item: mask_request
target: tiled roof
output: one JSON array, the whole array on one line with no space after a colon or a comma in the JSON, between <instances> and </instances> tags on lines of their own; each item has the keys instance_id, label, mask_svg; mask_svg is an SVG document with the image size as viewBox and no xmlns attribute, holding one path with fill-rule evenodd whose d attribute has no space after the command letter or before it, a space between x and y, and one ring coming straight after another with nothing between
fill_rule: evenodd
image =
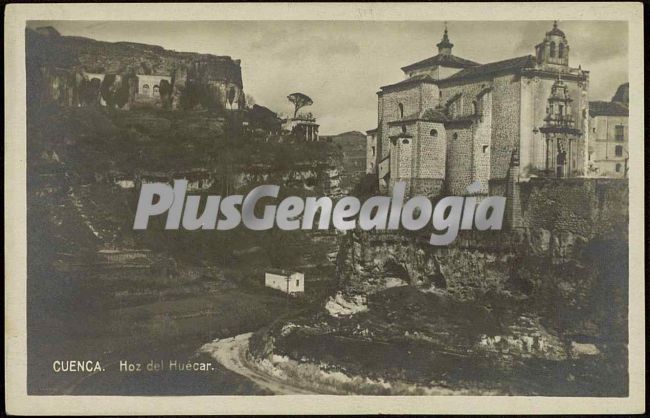
<instances>
[{"instance_id":1,"label":"tiled roof","mask_svg":"<svg viewBox=\"0 0 650 418\"><path fill-rule=\"evenodd\" d=\"M423 82L434 83L437 81L434 78L427 74L420 74L390 85L382 86L381 89L401 86L410 84Z\"/></svg>"},{"instance_id":2,"label":"tiled roof","mask_svg":"<svg viewBox=\"0 0 650 418\"><path fill-rule=\"evenodd\" d=\"M431 109L433 108L427 108L421 112L417 112L407 115L402 118L392 121L387 122L390 125L396 125L407 122L421 121L436 122L443 123L448 119L442 108Z\"/></svg>"},{"instance_id":3,"label":"tiled roof","mask_svg":"<svg viewBox=\"0 0 650 418\"><path fill-rule=\"evenodd\" d=\"M494 62L482 65L466 68L441 81L454 80L477 77L502 71L510 71L525 68L529 68L535 66L535 58L531 55L524 56L501 61Z\"/></svg>"},{"instance_id":4,"label":"tiled roof","mask_svg":"<svg viewBox=\"0 0 650 418\"><path fill-rule=\"evenodd\" d=\"M435 122L443 122L447 120L447 117L443 110L438 108L439 109L432 109L430 108L425 110L422 114L421 119L428 121Z\"/></svg>"},{"instance_id":5,"label":"tiled roof","mask_svg":"<svg viewBox=\"0 0 650 418\"><path fill-rule=\"evenodd\" d=\"M629 108L622 103L618 102L592 101L589 104L589 113L591 117L600 116L629 116Z\"/></svg>"},{"instance_id":6,"label":"tiled roof","mask_svg":"<svg viewBox=\"0 0 650 418\"><path fill-rule=\"evenodd\" d=\"M477 66L481 64L465 59L449 54L440 54L412 64L402 67L402 71L408 71L420 68L438 65L455 68L465 68L473 66Z\"/></svg>"},{"instance_id":7,"label":"tiled roof","mask_svg":"<svg viewBox=\"0 0 650 418\"><path fill-rule=\"evenodd\" d=\"M420 117L420 112L416 112L412 113L403 117L402 119L405 120L419 119Z\"/></svg>"}]
</instances>

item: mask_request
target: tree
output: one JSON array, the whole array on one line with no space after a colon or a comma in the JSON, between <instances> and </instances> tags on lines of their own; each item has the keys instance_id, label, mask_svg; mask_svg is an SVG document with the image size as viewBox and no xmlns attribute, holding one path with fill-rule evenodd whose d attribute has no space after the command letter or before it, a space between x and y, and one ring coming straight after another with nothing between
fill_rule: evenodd
<instances>
[{"instance_id":1,"label":"tree","mask_svg":"<svg viewBox=\"0 0 650 418\"><path fill-rule=\"evenodd\" d=\"M313 100L308 96L302 93L296 92L298 93L293 93L288 96L287 97L290 102L294 104L294 113L293 117L295 118L297 116L298 110L306 106L309 106L313 104Z\"/></svg>"},{"instance_id":2,"label":"tree","mask_svg":"<svg viewBox=\"0 0 650 418\"><path fill-rule=\"evenodd\" d=\"M105 102L108 108L113 108L115 104L114 101L114 90L113 86L115 83L117 78L115 74L106 74L100 85L100 91L101 95Z\"/></svg>"},{"instance_id":3,"label":"tree","mask_svg":"<svg viewBox=\"0 0 650 418\"><path fill-rule=\"evenodd\" d=\"M246 94L245 97L246 108L251 108L256 104L255 100L252 95Z\"/></svg>"},{"instance_id":4,"label":"tree","mask_svg":"<svg viewBox=\"0 0 650 418\"><path fill-rule=\"evenodd\" d=\"M162 104L164 109L168 109L171 108L173 88L171 83L166 80L161 80L159 87L159 92Z\"/></svg>"}]
</instances>

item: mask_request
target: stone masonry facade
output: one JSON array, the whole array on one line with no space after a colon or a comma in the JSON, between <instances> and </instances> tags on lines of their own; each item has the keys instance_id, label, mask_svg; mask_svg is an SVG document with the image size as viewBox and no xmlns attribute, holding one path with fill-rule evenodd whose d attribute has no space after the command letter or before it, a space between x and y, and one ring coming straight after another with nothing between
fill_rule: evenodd
<instances>
[{"instance_id":1,"label":"stone masonry facade","mask_svg":"<svg viewBox=\"0 0 650 418\"><path fill-rule=\"evenodd\" d=\"M558 137L568 145L556 149L566 153L551 160L564 163L566 154L571 177L584 175L588 156L586 152L589 133L588 71L569 66L569 46L566 36L555 24L535 48L535 54L485 64L481 64L453 55L447 31L438 45L438 55L402 68L406 78L397 83L381 87L378 93L378 126L368 144L375 147L375 154L369 150L368 172L378 173L379 191L389 192L397 181L407 182L409 194L423 194L433 197L447 194L464 195L468 186L478 180L481 185L478 194L505 194L507 180L512 177L511 162L513 152L517 154L516 183L556 171L550 166L548 154L557 150L547 145ZM559 83L566 87L567 97L562 113L567 128L550 137L541 129L548 124L552 90Z\"/></svg>"}]
</instances>

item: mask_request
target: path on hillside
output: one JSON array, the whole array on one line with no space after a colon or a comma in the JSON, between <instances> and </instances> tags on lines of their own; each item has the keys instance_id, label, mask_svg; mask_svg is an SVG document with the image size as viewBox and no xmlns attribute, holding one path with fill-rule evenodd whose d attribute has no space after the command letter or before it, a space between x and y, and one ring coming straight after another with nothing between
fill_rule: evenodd
<instances>
[{"instance_id":1,"label":"path on hillside","mask_svg":"<svg viewBox=\"0 0 650 418\"><path fill-rule=\"evenodd\" d=\"M251 332L224 339L216 340L203 346L200 351L208 353L224 367L236 373L249 379L262 388L268 390L277 395L300 394L320 394L304 388L292 385L281 379L264 373L251 365L246 357L249 348L249 344L252 334Z\"/></svg>"}]
</instances>

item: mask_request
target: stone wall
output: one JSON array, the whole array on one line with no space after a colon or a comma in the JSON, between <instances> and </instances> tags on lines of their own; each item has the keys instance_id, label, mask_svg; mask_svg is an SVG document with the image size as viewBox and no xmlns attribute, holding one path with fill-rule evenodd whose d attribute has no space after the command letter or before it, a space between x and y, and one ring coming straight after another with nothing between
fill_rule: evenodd
<instances>
[{"instance_id":1,"label":"stone wall","mask_svg":"<svg viewBox=\"0 0 650 418\"><path fill-rule=\"evenodd\" d=\"M471 127L468 122L467 124L453 127L447 126L447 157L446 180L446 192L450 195L466 195L466 187L472 183L473 153L473 133Z\"/></svg>"},{"instance_id":2,"label":"stone wall","mask_svg":"<svg viewBox=\"0 0 650 418\"><path fill-rule=\"evenodd\" d=\"M460 111L455 117L469 116L474 114L473 102L478 99L479 94L485 89L492 86L492 81L488 79L484 80L472 80L464 84L462 82L447 84L443 84L441 92L440 102L443 106L451 100L460 94L461 106Z\"/></svg>"},{"instance_id":3,"label":"stone wall","mask_svg":"<svg viewBox=\"0 0 650 418\"><path fill-rule=\"evenodd\" d=\"M401 119L400 116L399 104L403 104L403 116L410 116L420 112L427 108L434 108L438 103L438 88L436 85L423 83L419 84L414 83L400 88L389 89L379 94L379 120L381 124L380 135L382 154L380 158L386 156L388 152L390 142L387 134L389 131L388 123Z\"/></svg>"},{"instance_id":4,"label":"stone wall","mask_svg":"<svg viewBox=\"0 0 650 418\"><path fill-rule=\"evenodd\" d=\"M390 142L390 160L391 180L390 189L396 182L403 181L407 183L407 194L412 195L422 193L428 196L434 196L442 194L445 175L447 148L446 133L445 126L441 123L418 121L410 121L403 124L390 124L388 135L395 137L394 144ZM430 135L435 129L436 135Z\"/></svg>"},{"instance_id":5,"label":"stone wall","mask_svg":"<svg viewBox=\"0 0 650 418\"><path fill-rule=\"evenodd\" d=\"M509 75L499 77L495 77L493 81L492 113L493 117L492 124L491 171L491 178L495 179L506 178L510 160L513 149L519 146L519 117L521 111L520 82L519 76Z\"/></svg>"},{"instance_id":6,"label":"stone wall","mask_svg":"<svg viewBox=\"0 0 650 418\"><path fill-rule=\"evenodd\" d=\"M474 156L473 165L473 179L480 181L481 185L480 192L487 194L489 185L489 179L491 175L491 169L490 165L492 142L491 138L492 122L492 92L487 92L479 98L481 104L478 110L479 113L473 127L474 132L473 149Z\"/></svg>"},{"instance_id":7,"label":"stone wall","mask_svg":"<svg viewBox=\"0 0 650 418\"><path fill-rule=\"evenodd\" d=\"M427 122L421 121L417 123L417 137L414 163L416 164L414 172L417 173L419 178L426 179L431 179L444 180L446 168L446 160L445 158L447 145L446 142L446 133L444 125L441 123ZM432 131L435 131L435 135L431 135Z\"/></svg>"},{"instance_id":8,"label":"stone wall","mask_svg":"<svg viewBox=\"0 0 650 418\"><path fill-rule=\"evenodd\" d=\"M483 121L484 125L477 125L477 133L469 133L475 136L475 141L468 142L469 152L475 147L483 153L483 145L489 145L489 167L475 170L475 174L485 183L482 179L484 175L489 175L488 179L504 179L507 175L509 161L514 148L519 146L521 93L519 76L513 75L487 76L482 80L473 80L469 82L447 82L442 89L441 103L446 103L459 96L460 103L458 113L452 116L456 118L463 118L475 115L475 101L479 108L479 113L484 113ZM459 186L453 179L449 187L455 190L459 187L464 187L470 183ZM491 89L489 93L482 94L482 106L480 105L481 95L487 88ZM478 159L475 163L483 166L482 160ZM453 156L449 156L447 161L452 161ZM469 178L474 176L469 172ZM475 153L477 159L480 155Z\"/></svg>"},{"instance_id":9,"label":"stone wall","mask_svg":"<svg viewBox=\"0 0 650 418\"><path fill-rule=\"evenodd\" d=\"M523 222L524 227L533 230L546 230L553 234L570 234L586 239L597 237L619 237L627 240L629 215L628 210L628 183L626 179L610 179L578 178L558 180L539 178L533 178L528 182L520 184Z\"/></svg>"},{"instance_id":10,"label":"stone wall","mask_svg":"<svg viewBox=\"0 0 650 418\"><path fill-rule=\"evenodd\" d=\"M414 178L410 180L410 184L411 196L419 195L424 196L431 198L435 198L441 196L444 191L444 180L442 179L420 178Z\"/></svg>"}]
</instances>

